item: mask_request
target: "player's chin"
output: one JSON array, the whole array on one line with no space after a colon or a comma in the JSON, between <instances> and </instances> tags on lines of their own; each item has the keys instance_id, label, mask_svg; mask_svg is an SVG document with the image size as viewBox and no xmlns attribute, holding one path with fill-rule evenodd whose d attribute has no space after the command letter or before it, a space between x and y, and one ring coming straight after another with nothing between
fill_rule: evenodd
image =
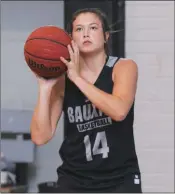
<instances>
[{"instance_id":1,"label":"player's chin","mask_svg":"<svg viewBox=\"0 0 175 194\"><path fill-rule=\"evenodd\" d=\"M92 48L88 47L90 48L84 48L80 49L80 52L83 54L89 54L94 53L98 50L96 48Z\"/></svg>"}]
</instances>

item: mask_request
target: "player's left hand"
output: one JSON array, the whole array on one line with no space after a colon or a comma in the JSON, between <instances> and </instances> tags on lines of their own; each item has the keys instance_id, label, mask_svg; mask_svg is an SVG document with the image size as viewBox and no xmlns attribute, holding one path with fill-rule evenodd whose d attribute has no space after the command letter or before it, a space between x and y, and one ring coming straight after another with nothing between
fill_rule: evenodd
<instances>
[{"instance_id":1,"label":"player's left hand","mask_svg":"<svg viewBox=\"0 0 175 194\"><path fill-rule=\"evenodd\" d=\"M68 70L67 69L67 74L70 80L74 82L74 80L78 77L80 77L80 66L79 62L80 64L79 55L79 49L76 43L72 40L72 45L68 45L67 47L70 55L70 61L67 61L64 57L60 57L60 60L67 66Z\"/></svg>"}]
</instances>

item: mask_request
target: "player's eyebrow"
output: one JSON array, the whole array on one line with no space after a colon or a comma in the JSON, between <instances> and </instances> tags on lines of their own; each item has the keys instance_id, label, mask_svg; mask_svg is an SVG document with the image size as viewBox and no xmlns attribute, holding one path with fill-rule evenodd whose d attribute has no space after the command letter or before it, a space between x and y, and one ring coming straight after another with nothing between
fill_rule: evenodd
<instances>
[{"instance_id":1,"label":"player's eyebrow","mask_svg":"<svg viewBox=\"0 0 175 194\"><path fill-rule=\"evenodd\" d=\"M99 24L97 23L91 23L88 25L94 25L94 24L99 26ZM77 24L76 27L81 26L85 26L82 24Z\"/></svg>"}]
</instances>

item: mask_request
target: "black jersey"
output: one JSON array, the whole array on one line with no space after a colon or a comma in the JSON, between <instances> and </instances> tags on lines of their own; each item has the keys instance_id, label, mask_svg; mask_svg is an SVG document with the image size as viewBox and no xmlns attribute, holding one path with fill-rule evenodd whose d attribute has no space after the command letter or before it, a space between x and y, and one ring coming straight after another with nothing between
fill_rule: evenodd
<instances>
[{"instance_id":1,"label":"black jersey","mask_svg":"<svg viewBox=\"0 0 175 194\"><path fill-rule=\"evenodd\" d=\"M139 173L139 167L135 147L133 133L134 107L134 102L127 116L123 121L117 122L112 119L94 106L79 89L76 85L67 78L66 79L65 96L63 108L65 123L64 127L65 129L65 138L60 149L60 155L64 163L57 170L58 174L64 174L76 180L77 184L85 187L86 185L92 187L103 187L113 185L121 178L130 173ZM105 92L111 94L113 88L112 73L114 65L119 58L115 57L109 56L99 76L94 85Z\"/></svg>"}]
</instances>

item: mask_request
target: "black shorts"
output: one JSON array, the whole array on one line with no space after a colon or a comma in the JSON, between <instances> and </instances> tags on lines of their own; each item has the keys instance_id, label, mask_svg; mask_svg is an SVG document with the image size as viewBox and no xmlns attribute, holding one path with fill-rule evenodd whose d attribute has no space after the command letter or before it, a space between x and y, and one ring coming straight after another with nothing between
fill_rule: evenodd
<instances>
[{"instance_id":1,"label":"black shorts","mask_svg":"<svg viewBox=\"0 0 175 194\"><path fill-rule=\"evenodd\" d=\"M118 183L115 185L109 188L101 189L97 189L87 188L89 187L83 188L77 187L77 186L73 180L67 177L63 176L59 177L58 182L48 189L47 188L47 193L142 193L141 183L141 179L140 175L137 175L133 174L125 177L122 182ZM46 189L43 189L44 193L46 193Z\"/></svg>"}]
</instances>

